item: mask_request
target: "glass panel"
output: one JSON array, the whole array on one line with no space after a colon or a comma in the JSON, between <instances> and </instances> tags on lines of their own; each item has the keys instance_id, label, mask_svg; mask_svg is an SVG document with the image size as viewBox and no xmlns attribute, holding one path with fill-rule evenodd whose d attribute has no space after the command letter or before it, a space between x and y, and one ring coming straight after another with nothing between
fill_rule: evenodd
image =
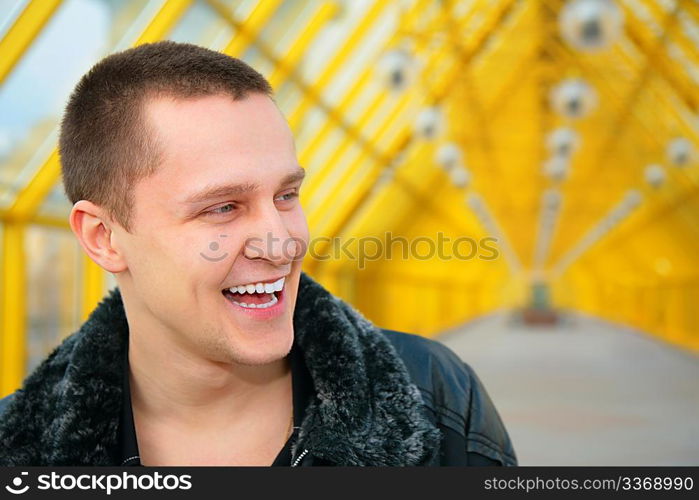
<instances>
[{"instance_id":1,"label":"glass panel","mask_svg":"<svg viewBox=\"0 0 699 500\"><path fill-rule=\"evenodd\" d=\"M59 182L51 191L39 208L38 214L56 219L62 219L67 223L72 205L67 198L64 191L62 183Z\"/></svg>"},{"instance_id":2,"label":"glass panel","mask_svg":"<svg viewBox=\"0 0 699 500\"><path fill-rule=\"evenodd\" d=\"M28 371L32 370L62 339L77 329L80 323L80 286L79 277L81 261L81 249L71 232L58 229L37 227L27 227L26 238L27 272L27 298L28 318L27 322L28 348Z\"/></svg>"},{"instance_id":3,"label":"glass panel","mask_svg":"<svg viewBox=\"0 0 699 500\"><path fill-rule=\"evenodd\" d=\"M210 8L204 2L199 2L194 4L185 14L167 38L179 42L192 43L208 47L218 43L221 38L230 37L231 31L229 25L222 19Z\"/></svg>"},{"instance_id":4,"label":"glass panel","mask_svg":"<svg viewBox=\"0 0 699 500\"><path fill-rule=\"evenodd\" d=\"M30 0L0 0L0 40L13 24L24 8L29 1Z\"/></svg>"}]
</instances>

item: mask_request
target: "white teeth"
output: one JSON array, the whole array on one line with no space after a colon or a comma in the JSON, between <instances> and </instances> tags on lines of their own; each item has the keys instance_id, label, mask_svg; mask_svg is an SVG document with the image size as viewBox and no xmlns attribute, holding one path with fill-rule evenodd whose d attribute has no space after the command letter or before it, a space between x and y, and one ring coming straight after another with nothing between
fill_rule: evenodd
<instances>
[{"instance_id":1,"label":"white teeth","mask_svg":"<svg viewBox=\"0 0 699 500\"><path fill-rule=\"evenodd\" d=\"M268 302L267 303L257 304L257 308L262 308L262 309L270 307L277 303L278 301L277 297L274 295L272 295L272 299Z\"/></svg>"},{"instance_id":2,"label":"white teeth","mask_svg":"<svg viewBox=\"0 0 699 500\"><path fill-rule=\"evenodd\" d=\"M283 289L285 281L285 277L283 277L272 283L258 283L235 286L228 289L231 293L245 294L246 293L272 293L280 291Z\"/></svg>"},{"instance_id":3,"label":"white teeth","mask_svg":"<svg viewBox=\"0 0 699 500\"><path fill-rule=\"evenodd\" d=\"M277 297L275 295L271 295L272 298L269 302L257 304L252 303L250 304L239 302L234 302L238 305L244 308L253 308L264 309L272 306L276 304L278 301Z\"/></svg>"}]
</instances>

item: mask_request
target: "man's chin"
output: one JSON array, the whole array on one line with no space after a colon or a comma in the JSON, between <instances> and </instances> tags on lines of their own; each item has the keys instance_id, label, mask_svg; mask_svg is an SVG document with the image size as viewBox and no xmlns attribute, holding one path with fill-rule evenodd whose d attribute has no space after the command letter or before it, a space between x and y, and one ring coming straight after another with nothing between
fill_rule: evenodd
<instances>
[{"instance_id":1,"label":"man's chin","mask_svg":"<svg viewBox=\"0 0 699 500\"><path fill-rule=\"evenodd\" d=\"M288 355L292 347L294 337L291 329L287 326L286 328L275 329L271 331L260 331L256 332L246 331L228 332L225 350L227 360L241 365L252 366L266 365L280 360Z\"/></svg>"},{"instance_id":2,"label":"man's chin","mask_svg":"<svg viewBox=\"0 0 699 500\"><path fill-rule=\"evenodd\" d=\"M270 352L260 353L241 353L237 355L233 361L237 364L243 366L256 367L269 365L278 362L286 357L290 350L282 351L274 353Z\"/></svg>"}]
</instances>

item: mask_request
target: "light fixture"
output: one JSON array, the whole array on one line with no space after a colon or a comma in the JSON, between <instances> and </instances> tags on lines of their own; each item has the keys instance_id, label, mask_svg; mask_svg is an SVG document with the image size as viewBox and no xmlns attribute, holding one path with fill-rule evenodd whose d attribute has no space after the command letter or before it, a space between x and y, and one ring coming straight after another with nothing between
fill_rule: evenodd
<instances>
[{"instance_id":1,"label":"light fixture","mask_svg":"<svg viewBox=\"0 0 699 500\"><path fill-rule=\"evenodd\" d=\"M414 63L413 59L405 49L397 48L387 51L380 59L377 68L377 70L383 83L391 90L399 91L405 89L411 83Z\"/></svg>"},{"instance_id":2,"label":"light fixture","mask_svg":"<svg viewBox=\"0 0 699 500\"><path fill-rule=\"evenodd\" d=\"M575 130L567 127L561 127L552 131L547 137L547 146L550 152L555 156L569 156L576 151L579 146L580 141L579 136Z\"/></svg>"},{"instance_id":3,"label":"light fixture","mask_svg":"<svg viewBox=\"0 0 699 500\"><path fill-rule=\"evenodd\" d=\"M692 143L687 139L683 137L676 137L669 142L667 147L666 154L669 162L676 166L683 167L688 165L692 162L693 150Z\"/></svg>"},{"instance_id":4,"label":"light fixture","mask_svg":"<svg viewBox=\"0 0 699 500\"><path fill-rule=\"evenodd\" d=\"M447 171L462 163L462 150L455 144L451 142L440 145L437 150L435 159L438 165Z\"/></svg>"},{"instance_id":5,"label":"light fixture","mask_svg":"<svg viewBox=\"0 0 699 500\"><path fill-rule=\"evenodd\" d=\"M433 106L435 107L427 107L422 109L417 116L415 123L414 131L416 135L423 139L430 140L435 138L442 132L444 121L443 115L439 107Z\"/></svg>"},{"instance_id":6,"label":"light fixture","mask_svg":"<svg viewBox=\"0 0 699 500\"><path fill-rule=\"evenodd\" d=\"M596 92L592 86L582 79L576 78L571 78L563 81L552 89L550 96L551 106L560 116L572 119L581 118L590 114L597 105L598 100Z\"/></svg>"},{"instance_id":7,"label":"light fixture","mask_svg":"<svg viewBox=\"0 0 699 500\"><path fill-rule=\"evenodd\" d=\"M462 165L455 165L450 171L450 177L453 184L458 188L464 188L470 183L471 177L470 172Z\"/></svg>"},{"instance_id":8,"label":"light fixture","mask_svg":"<svg viewBox=\"0 0 699 500\"><path fill-rule=\"evenodd\" d=\"M666 173L664 169L661 165L654 164L646 167L644 174L645 179L648 184L652 187L656 189L663 185L666 179Z\"/></svg>"},{"instance_id":9,"label":"light fixture","mask_svg":"<svg viewBox=\"0 0 699 500\"><path fill-rule=\"evenodd\" d=\"M561 10L559 17L559 27L562 38L574 49L591 52L606 49L620 37L624 22L623 13L613 0L569 0Z\"/></svg>"},{"instance_id":10,"label":"light fixture","mask_svg":"<svg viewBox=\"0 0 699 500\"><path fill-rule=\"evenodd\" d=\"M567 157L559 156L554 156L545 163L543 168L544 174L554 181L558 182L563 180L567 177L568 173L569 161Z\"/></svg>"}]
</instances>

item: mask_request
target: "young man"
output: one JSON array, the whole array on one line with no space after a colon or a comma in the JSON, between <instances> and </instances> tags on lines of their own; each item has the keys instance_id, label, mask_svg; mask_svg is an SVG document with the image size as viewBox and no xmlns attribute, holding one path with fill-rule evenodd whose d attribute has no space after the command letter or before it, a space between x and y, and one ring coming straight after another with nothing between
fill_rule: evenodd
<instances>
[{"instance_id":1,"label":"young man","mask_svg":"<svg viewBox=\"0 0 699 500\"><path fill-rule=\"evenodd\" d=\"M65 340L25 381L22 389L0 402L0 465L515 465L515 455L499 416L474 373L443 345L417 336L380 330L300 271L309 233L298 197L304 171L298 165L291 130L271 98L271 89L263 77L243 62L197 46L160 41L106 57L81 79L70 99L61 125L60 148L66 192L73 205L69 224L86 253L117 279L118 287L96 309L80 330Z\"/></svg>"}]
</instances>

